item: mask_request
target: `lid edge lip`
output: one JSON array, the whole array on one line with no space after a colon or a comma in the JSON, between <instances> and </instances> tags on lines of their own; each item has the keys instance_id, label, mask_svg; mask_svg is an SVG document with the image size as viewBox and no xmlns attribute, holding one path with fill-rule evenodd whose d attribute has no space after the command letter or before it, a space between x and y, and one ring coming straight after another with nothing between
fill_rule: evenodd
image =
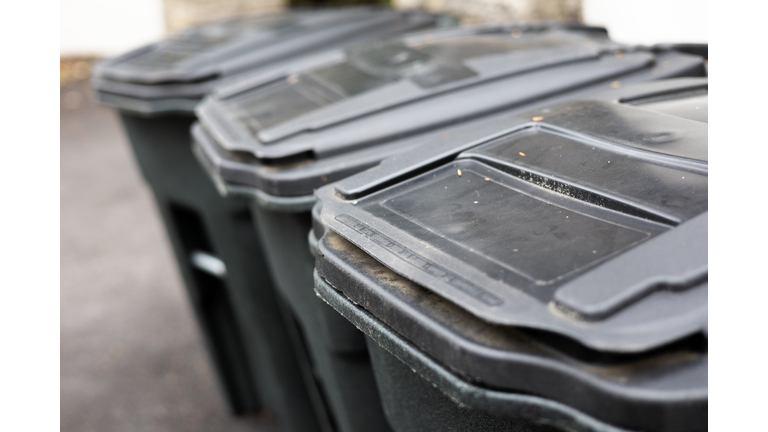
<instances>
[{"instance_id":1,"label":"lid edge lip","mask_svg":"<svg viewBox=\"0 0 768 432\"><path fill-rule=\"evenodd\" d=\"M394 153L390 148L374 147L362 152L354 152L340 155L341 161L333 159L318 160L305 164L286 167L277 166L273 167L264 165L259 160L243 161L229 156L230 152L218 144L208 128L203 127L200 131L193 131L196 143L210 160L216 160L214 168L221 180L236 187L252 187L278 199L294 199L300 196L314 195L315 190L328 182L333 183L335 179L347 176L349 172L356 173L365 170L385 157ZM344 163L343 169L338 167L338 163ZM202 119L199 123L209 126ZM327 176L327 181L323 180L322 176Z\"/></svg>"},{"instance_id":2,"label":"lid edge lip","mask_svg":"<svg viewBox=\"0 0 768 432\"><path fill-rule=\"evenodd\" d=\"M220 79L195 83L183 83L163 85L146 85L138 83L132 83L121 81L116 81L99 77L92 77L91 82L94 91L96 91L118 95L130 98L157 101L178 98L197 99L202 100L208 93L213 88L219 83Z\"/></svg>"},{"instance_id":3,"label":"lid edge lip","mask_svg":"<svg viewBox=\"0 0 768 432\"><path fill-rule=\"evenodd\" d=\"M262 207L269 210L291 213L303 212L311 209L317 201L314 194L294 196L279 196L270 194L255 186L234 184L228 181L221 175L228 163L213 152L208 147L209 138L205 136L206 132L202 124L196 122L192 129L193 140L192 147L193 153L222 196L241 196L254 199Z\"/></svg>"},{"instance_id":4,"label":"lid edge lip","mask_svg":"<svg viewBox=\"0 0 768 432\"><path fill-rule=\"evenodd\" d=\"M192 142L191 149L194 156L207 176L212 182L219 193L224 198L230 194L218 174L219 162L216 158L207 151L204 142L205 137L201 136L205 133L202 126L199 122L195 122L191 129Z\"/></svg>"},{"instance_id":5,"label":"lid edge lip","mask_svg":"<svg viewBox=\"0 0 768 432\"><path fill-rule=\"evenodd\" d=\"M212 137L216 144L228 151L242 151L250 153L255 157L259 159L263 159L262 153L259 148L259 143L255 142L249 133L241 127L239 123L230 121L222 112L221 101L209 95L198 104L195 110L195 113L200 123L204 125L207 133Z\"/></svg>"},{"instance_id":6,"label":"lid edge lip","mask_svg":"<svg viewBox=\"0 0 768 432\"><path fill-rule=\"evenodd\" d=\"M455 333L449 333L456 336L448 342L451 347L456 346L466 353L483 356L489 359L502 357L517 363L537 366L543 364L547 366L543 369L565 372L572 377L582 379L587 376L600 380L591 384L609 393L621 388L625 388L623 384L617 383L597 375L591 375L575 367L551 358L541 359L539 355L509 351L502 348L493 348L467 338ZM673 390L669 391L639 388L634 388L631 393L637 401L645 400L650 401L679 401L683 398L689 398L691 394L702 396L707 393L700 390ZM377 297L383 302L393 306L400 313L406 313L404 309L412 309L408 303L382 290ZM336 264L327 258L328 255L335 256L335 254L321 254L322 265L317 267L317 273L321 279L333 289L346 296L345 292L336 288L325 276L325 266L330 266L338 268ZM318 241L318 250L327 249L321 237ZM425 317L428 326L441 325L429 318ZM360 306L378 320L387 323L384 319L377 316L372 312ZM515 328L525 329L527 327L517 326L509 326ZM587 366L590 364L585 361L576 359ZM467 365L472 365L468 360Z\"/></svg>"},{"instance_id":7,"label":"lid edge lip","mask_svg":"<svg viewBox=\"0 0 768 432\"><path fill-rule=\"evenodd\" d=\"M168 71L153 73L134 73L126 71L111 71L100 74L103 78L115 81L134 84L147 85L180 84L188 84L209 79L214 80L219 76L222 75L222 71L216 70L214 67L207 70L201 70L193 74L185 74L184 72Z\"/></svg>"},{"instance_id":8,"label":"lid edge lip","mask_svg":"<svg viewBox=\"0 0 768 432\"><path fill-rule=\"evenodd\" d=\"M93 91L94 98L98 104L145 117L153 117L178 114L188 116L195 116L195 109L200 103L200 99L189 99L179 98L161 99L156 101L136 98L132 98L127 96L98 91Z\"/></svg>"},{"instance_id":9,"label":"lid edge lip","mask_svg":"<svg viewBox=\"0 0 768 432\"><path fill-rule=\"evenodd\" d=\"M314 273L316 293L325 301L377 342L401 360L413 368L417 369L422 376L427 375L432 376L431 382L434 382L435 370L439 374L449 377L456 396L461 395L458 399L469 406L478 407L484 405L481 400L467 395L470 388L476 388L485 394L489 394L501 401L507 401L511 398L518 397L527 397L538 398L564 406L609 428L600 430L624 430L615 425L596 418L576 408L549 398L538 396L523 395L510 390L506 391L490 389L478 386L450 372L442 364L423 353L410 342L376 317L358 306L353 306L348 298L342 293L335 290L316 270ZM399 351L406 347L411 357L415 358L416 364L403 358L391 349L392 344L381 343L386 340L394 341ZM702 394L704 406L701 410L706 410L708 395ZM437 381L445 383L444 378ZM357 321L362 321L363 325L358 324Z\"/></svg>"},{"instance_id":10,"label":"lid edge lip","mask_svg":"<svg viewBox=\"0 0 768 432\"><path fill-rule=\"evenodd\" d=\"M697 319L692 318L685 324L677 325L676 330L653 338L649 336L642 340L635 340L630 343L617 343L618 339L624 341L624 337L578 331L579 322L558 323L555 318L547 319L550 315L544 316L539 315L527 316L498 316L477 310L478 306L472 305L467 306L464 302L455 299L449 294L431 288L428 283L423 283L413 279L414 274L405 275L402 268L394 267L383 262L382 259L393 260L388 254L373 254L360 244L360 239L345 235L345 226L328 215L329 210L334 204L326 199L328 191L320 191L316 194L323 207L323 223L329 229L362 250L367 254L397 274L436 294L445 300L454 304L481 320L489 324L505 326L520 326L549 331L569 337L590 348L600 351L620 353L634 353L652 349L697 333L701 330L701 323L702 319L706 320L708 313L700 309L694 312ZM420 273L415 273L415 277L428 278ZM379 250L376 245L372 244L373 249ZM696 289L702 286L698 286L690 289Z\"/></svg>"},{"instance_id":11,"label":"lid edge lip","mask_svg":"<svg viewBox=\"0 0 768 432\"><path fill-rule=\"evenodd\" d=\"M685 93L706 90L708 91L708 76L700 79L692 78L678 78L686 81L690 80L703 81L701 82L684 82L679 87L675 87L640 93L619 97L616 102L624 104L630 104L636 101Z\"/></svg>"},{"instance_id":12,"label":"lid edge lip","mask_svg":"<svg viewBox=\"0 0 768 432\"><path fill-rule=\"evenodd\" d=\"M533 366L541 369L541 373L560 373L583 385L587 385L605 394L615 395L620 394L617 390L628 389L625 385L611 380L598 374L593 375L567 363L550 358L543 358L535 354L522 353L489 347L465 338L460 335L450 332L453 337L447 337L439 333L438 337L457 350L456 355L463 359L465 355L480 357L485 361L504 358L507 364L513 364L517 366ZM630 402L671 403L687 404L694 398L700 401L707 400L709 390L702 387L667 391L634 387L629 392L624 394ZM385 295L386 299L381 300L389 305L396 303L394 307L399 313L403 313L403 307L408 308L407 304L396 298ZM318 267L316 271L320 279L331 288L346 296L344 292L335 288L331 282L327 280ZM361 306L359 306L375 319L392 328L388 322ZM318 251L321 251L319 260L328 261L322 251L325 247L321 238L318 242ZM400 336L423 351L430 351L410 340L404 335ZM462 371L470 376L474 373L471 369ZM465 360L465 364L471 366L471 360ZM515 392L511 387L507 391ZM587 368L590 364L583 362ZM708 353L702 355L708 357Z\"/></svg>"}]
</instances>

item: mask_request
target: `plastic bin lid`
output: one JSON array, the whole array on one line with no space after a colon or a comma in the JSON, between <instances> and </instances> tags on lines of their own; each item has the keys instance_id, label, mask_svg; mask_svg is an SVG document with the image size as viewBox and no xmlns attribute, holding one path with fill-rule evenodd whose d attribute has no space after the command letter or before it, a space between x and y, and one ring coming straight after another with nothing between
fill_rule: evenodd
<instances>
[{"instance_id":1,"label":"plastic bin lid","mask_svg":"<svg viewBox=\"0 0 768 432\"><path fill-rule=\"evenodd\" d=\"M691 78L642 84L528 112L495 124L496 133L489 133L487 124L476 137L468 126L451 138L433 142L384 162L378 167L317 191L322 204L322 222L397 273L429 289L489 323L529 327L555 332L598 350L630 353L652 349L707 329L707 253L708 189L707 80Z\"/></svg>"},{"instance_id":2,"label":"plastic bin lid","mask_svg":"<svg viewBox=\"0 0 768 432\"><path fill-rule=\"evenodd\" d=\"M548 98L596 87L607 88L612 81L632 82L693 73L703 73L702 57L674 52L655 53L647 50L635 50L612 43L600 29L551 25L519 27L486 25L425 32L392 40L361 44L313 58L312 62L253 76L239 83L218 87L195 111L216 147L203 150L223 180L257 187L270 194L291 196L312 194L312 188L347 176L353 166L358 172L422 139L424 135L455 124L520 109ZM230 162L249 161L236 167Z\"/></svg>"},{"instance_id":3,"label":"plastic bin lid","mask_svg":"<svg viewBox=\"0 0 768 432\"><path fill-rule=\"evenodd\" d=\"M251 70L280 64L303 55L346 45L352 41L393 35L433 26L444 16L415 11L399 11L370 7L356 7L283 12L264 15L242 17L195 27L156 43L99 63L93 69L93 83L96 91L149 100L169 98L200 98L222 78Z\"/></svg>"}]
</instances>

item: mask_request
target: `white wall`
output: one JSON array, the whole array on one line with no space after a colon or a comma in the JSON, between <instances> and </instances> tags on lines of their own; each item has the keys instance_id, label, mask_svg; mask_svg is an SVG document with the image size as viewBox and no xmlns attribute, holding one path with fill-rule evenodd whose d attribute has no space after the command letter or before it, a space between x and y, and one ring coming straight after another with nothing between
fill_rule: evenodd
<instances>
[{"instance_id":1,"label":"white wall","mask_svg":"<svg viewBox=\"0 0 768 432\"><path fill-rule=\"evenodd\" d=\"M114 55L161 38L164 34L163 0L61 0L60 7L60 55ZM582 0L583 19L586 23L606 26L614 40L621 42L649 44L661 42L708 42L707 27L707 0Z\"/></svg>"},{"instance_id":2,"label":"white wall","mask_svg":"<svg viewBox=\"0 0 768 432\"><path fill-rule=\"evenodd\" d=\"M163 4L161 0L60 0L60 56L83 55L114 55L156 40L164 36Z\"/></svg>"},{"instance_id":3,"label":"white wall","mask_svg":"<svg viewBox=\"0 0 768 432\"><path fill-rule=\"evenodd\" d=\"M605 26L614 41L634 44L646 44L679 42L684 43L708 43L708 0L582 0L582 14L585 23Z\"/></svg>"}]
</instances>

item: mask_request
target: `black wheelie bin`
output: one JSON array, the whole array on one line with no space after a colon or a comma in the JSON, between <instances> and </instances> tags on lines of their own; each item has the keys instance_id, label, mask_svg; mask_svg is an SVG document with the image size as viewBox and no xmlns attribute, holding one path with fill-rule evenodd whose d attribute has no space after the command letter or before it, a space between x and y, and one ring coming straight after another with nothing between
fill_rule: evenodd
<instances>
[{"instance_id":1,"label":"black wheelie bin","mask_svg":"<svg viewBox=\"0 0 768 432\"><path fill-rule=\"evenodd\" d=\"M318 238L315 281L316 293L365 333L387 418L395 431L627 431L690 432L707 430L708 208L708 86L706 78L681 78L636 84L538 108L501 119L455 129L452 136L434 140L382 162L375 168L317 190L314 229Z\"/></svg>"},{"instance_id":2,"label":"black wheelie bin","mask_svg":"<svg viewBox=\"0 0 768 432\"><path fill-rule=\"evenodd\" d=\"M171 241L197 319L226 399L235 414L267 407L273 412L284 430L301 432L321 429L322 420L318 420L300 373L302 360L296 356L268 274L246 200L236 197L222 198L211 184L190 150L190 128L194 120L194 108L212 87L226 79L236 80L248 71L269 69L357 41L434 27L440 17L428 13L395 11L377 8L343 8L337 9L292 11L268 15L239 18L195 27L162 41L103 62L94 67L92 78L96 100L117 109L144 177L151 187Z\"/></svg>"},{"instance_id":3,"label":"black wheelie bin","mask_svg":"<svg viewBox=\"0 0 768 432\"><path fill-rule=\"evenodd\" d=\"M316 379L328 402L334 421L343 432L389 428L382 418L363 335L314 295L312 275L314 259L307 247L315 189L375 165L383 158L401 153L432 136L450 135L453 126L530 107L536 103L600 89L619 88L626 83L675 76L704 75L702 57L670 51L655 52L611 43L603 29L579 26L543 25L486 25L425 32L391 40L364 43L335 52L311 67L299 66L251 77L243 82L219 87L196 109L201 124L193 128L195 152L224 196L248 196L274 283L288 304L313 361Z\"/></svg>"}]
</instances>

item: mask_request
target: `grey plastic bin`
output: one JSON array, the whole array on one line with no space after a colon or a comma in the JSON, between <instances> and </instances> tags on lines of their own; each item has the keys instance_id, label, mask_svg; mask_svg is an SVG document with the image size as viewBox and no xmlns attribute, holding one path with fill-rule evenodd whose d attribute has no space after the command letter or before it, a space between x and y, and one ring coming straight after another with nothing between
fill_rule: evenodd
<instances>
[{"instance_id":1,"label":"grey plastic bin","mask_svg":"<svg viewBox=\"0 0 768 432\"><path fill-rule=\"evenodd\" d=\"M378 402L363 335L314 297L312 276L314 260L307 247L315 188L372 167L385 157L396 155L434 136L450 136L457 124L486 122L535 105L635 82L674 76L704 75L702 57L665 50L657 52L615 44L608 39L603 29L577 26L541 25L485 25L420 33L398 39L361 44L317 58L317 63L253 76L239 83L217 88L196 110L201 124L194 131L196 154L224 196L248 196L274 282L288 303L302 331L336 424L342 431L387 429L382 413L373 409Z\"/></svg>"},{"instance_id":2,"label":"grey plastic bin","mask_svg":"<svg viewBox=\"0 0 768 432\"><path fill-rule=\"evenodd\" d=\"M196 27L162 41L102 62L94 67L92 78L96 98L100 103L117 108L144 177L151 186L173 247L192 305L225 396L232 411L238 413L266 408L274 413L283 429L298 432L330 429L315 388L307 388L302 376L311 367L290 336L293 322L286 320L266 269L258 237L254 231L247 199L220 196L190 152L190 128L194 120L194 108L208 91L222 81L234 80L250 71L274 68L353 42L432 27L442 18L428 13L395 11L378 8L345 8L295 11L234 19Z\"/></svg>"}]
</instances>

